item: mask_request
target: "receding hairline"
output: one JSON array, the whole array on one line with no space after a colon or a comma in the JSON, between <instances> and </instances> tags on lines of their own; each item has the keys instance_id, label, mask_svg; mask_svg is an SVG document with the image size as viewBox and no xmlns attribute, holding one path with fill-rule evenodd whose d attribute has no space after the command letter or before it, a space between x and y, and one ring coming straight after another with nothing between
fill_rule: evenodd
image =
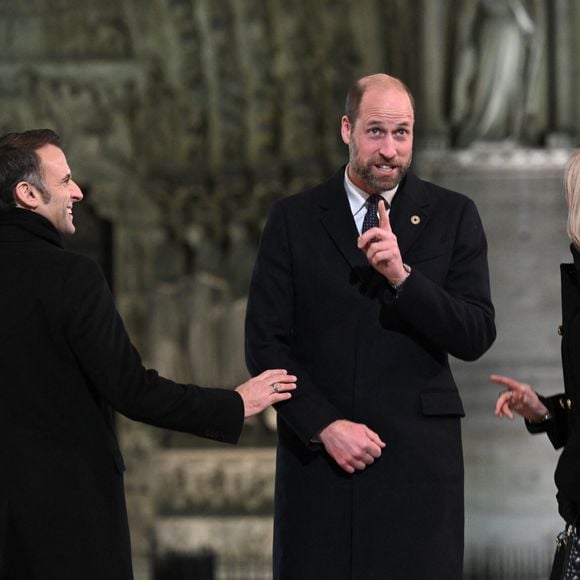
<instances>
[{"instance_id":1,"label":"receding hairline","mask_svg":"<svg viewBox=\"0 0 580 580\"><path fill-rule=\"evenodd\" d=\"M398 78L382 73L375 74L366 76L359 79L358 83L364 91L375 86L381 88L389 89L396 88L408 93L408 89L404 83Z\"/></svg>"},{"instance_id":2,"label":"receding hairline","mask_svg":"<svg viewBox=\"0 0 580 580\"><path fill-rule=\"evenodd\" d=\"M363 77L354 82L347 94L344 114L349 118L352 123L356 121L361 103L365 95L369 90L376 89L386 91L394 90L406 94L409 100L414 118L415 112L415 104L413 95L407 85L402 81L396 77L383 73L378 73Z\"/></svg>"}]
</instances>

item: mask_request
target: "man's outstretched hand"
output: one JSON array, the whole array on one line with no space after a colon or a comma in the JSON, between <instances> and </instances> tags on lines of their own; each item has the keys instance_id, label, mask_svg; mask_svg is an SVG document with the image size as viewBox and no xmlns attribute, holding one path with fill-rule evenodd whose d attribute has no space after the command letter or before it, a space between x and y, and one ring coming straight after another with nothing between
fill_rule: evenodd
<instances>
[{"instance_id":1,"label":"man's outstretched hand","mask_svg":"<svg viewBox=\"0 0 580 580\"><path fill-rule=\"evenodd\" d=\"M271 405L291 398L291 391L295 389L297 377L293 375L289 375L285 369L277 369L273 370L266 370L257 376L252 378L235 389L243 399L244 405L244 416L249 417L259 413Z\"/></svg>"}]
</instances>

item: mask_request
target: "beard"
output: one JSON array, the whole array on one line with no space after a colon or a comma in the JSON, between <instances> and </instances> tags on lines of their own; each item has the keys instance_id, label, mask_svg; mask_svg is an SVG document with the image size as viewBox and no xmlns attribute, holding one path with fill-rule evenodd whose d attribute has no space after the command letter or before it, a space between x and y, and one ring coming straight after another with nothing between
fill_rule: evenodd
<instances>
[{"instance_id":1,"label":"beard","mask_svg":"<svg viewBox=\"0 0 580 580\"><path fill-rule=\"evenodd\" d=\"M358 157L358 149L355 142L351 141L349 161L351 170L367 187L367 193L378 194L384 191L391 190L399 184L411 165L412 156L403 164L396 160L387 163L382 157L372 158L365 162ZM373 168L377 165L383 164L397 168L396 174L391 176L379 176L373 173Z\"/></svg>"}]
</instances>

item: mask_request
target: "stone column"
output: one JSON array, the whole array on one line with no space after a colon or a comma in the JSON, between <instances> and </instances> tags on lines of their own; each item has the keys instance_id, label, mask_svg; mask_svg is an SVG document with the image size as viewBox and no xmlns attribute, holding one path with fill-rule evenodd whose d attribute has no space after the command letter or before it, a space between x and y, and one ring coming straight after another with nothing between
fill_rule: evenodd
<instances>
[{"instance_id":1,"label":"stone column","mask_svg":"<svg viewBox=\"0 0 580 580\"><path fill-rule=\"evenodd\" d=\"M426 148L439 148L448 146L448 127L445 117L445 104L446 78L449 74L446 55L448 42L449 4L448 0L442 0L436 3L429 0L420 0L420 10L422 17L418 23L421 51L422 84L417 95L420 117L419 124L422 134L421 140Z\"/></svg>"},{"instance_id":2,"label":"stone column","mask_svg":"<svg viewBox=\"0 0 580 580\"><path fill-rule=\"evenodd\" d=\"M552 111L551 130L548 140L548 145L566 145L570 143L572 135L578 132L575 96L578 87L577 72L578 43L576 37L577 28L575 24L579 21L579 12L569 0L552 0L548 8L550 12L550 59L551 73L549 81L551 92L550 107Z\"/></svg>"}]
</instances>

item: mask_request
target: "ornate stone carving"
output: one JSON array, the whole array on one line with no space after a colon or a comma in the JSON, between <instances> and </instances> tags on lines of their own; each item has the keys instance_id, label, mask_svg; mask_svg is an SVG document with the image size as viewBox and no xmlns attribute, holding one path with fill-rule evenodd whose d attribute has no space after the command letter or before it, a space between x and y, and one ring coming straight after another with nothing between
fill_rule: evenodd
<instances>
[{"instance_id":1,"label":"ornate stone carving","mask_svg":"<svg viewBox=\"0 0 580 580\"><path fill-rule=\"evenodd\" d=\"M491 0L440 0L438 18L420 17L431 0L317 0L168 0L101 2L90 0L0 0L0 133L47 125L63 135L74 176L91 187L90 204L114 226L115 298L132 337L150 365L179 380L233 386L246 378L242 346L246 290L259 234L271 201L325 178L348 158L338 130L346 89L355 77L380 70L402 76L418 97L418 131L424 138L445 136L453 122L467 127L469 117L455 97L452 84L472 77L469 66L461 73L455 43L464 29L458 7L491 6ZM185 452L178 462L169 450L163 483L174 499L162 495L161 505L169 514L185 509L195 519L181 537L165 518L158 528L160 546L200 546L204 537L218 550L268 557L271 530L268 512L273 487L269 451L243 453L243 469L233 449L224 456L208 450L206 460ZM579 55L580 46L561 24L580 20L580 13L574 2L539 0L515 0L509 4L523 6L534 26L534 34L519 36L520 47L531 53L529 41L541 43L540 90L530 82L528 95L541 97L527 112L525 131L511 135L537 141L553 130L578 135L580 117L572 112L574 81L565 76ZM153 462L161 446L200 447L205 444L191 437L175 437L121 418L118 425L129 470L126 477L135 555L148 555L157 506L151 491ZM454 156L416 156L438 180L441 167L459 168L459 175L477 159L486 181L491 173L531 166L549 171L562 162L563 154L555 149L540 159L534 152L492 148L473 147ZM244 445L272 445L273 413L250 422L244 433ZM557 62L557 99L552 99L547 66ZM251 520L219 519L229 510L258 514ZM544 28L550 13L558 24L556 31ZM241 486L239 503L235 506L232 481ZM218 482L221 493L210 499L209 488ZM479 129L464 139L466 144L482 136ZM252 533L229 533L251 524ZM248 479L247 467L257 470L254 479ZM205 519L208 505L214 510L213 519ZM219 464L225 456L234 467ZM201 484L199 497L192 485ZM185 503L176 502L183 490Z\"/></svg>"},{"instance_id":2,"label":"ornate stone carving","mask_svg":"<svg viewBox=\"0 0 580 580\"><path fill-rule=\"evenodd\" d=\"M214 515L271 514L273 505L274 461L275 452L272 448L265 449L247 448L243 450L220 447L219 449L189 450L171 450L158 454L156 460L156 492L158 511L165 515L177 514Z\"/></svg>"},{"instance_id":3,"label":"ornate stone carving","mask_svg":"<svg viewBox=\"0 0 580 580\"><path fill-rule=\"evenodd\" d=\"M542 90L542 60L545 56L546 38L545 22L546 10L544 0L464 0L459 8L456 32L456 65L454 69L452 99L453 105L450 121L455 134L456 144L461 147L478 140L498 141L510 139L516 142L536 142L538 133L546 128L537 124L541 122Z\"/></svg>"}]
</instances>

